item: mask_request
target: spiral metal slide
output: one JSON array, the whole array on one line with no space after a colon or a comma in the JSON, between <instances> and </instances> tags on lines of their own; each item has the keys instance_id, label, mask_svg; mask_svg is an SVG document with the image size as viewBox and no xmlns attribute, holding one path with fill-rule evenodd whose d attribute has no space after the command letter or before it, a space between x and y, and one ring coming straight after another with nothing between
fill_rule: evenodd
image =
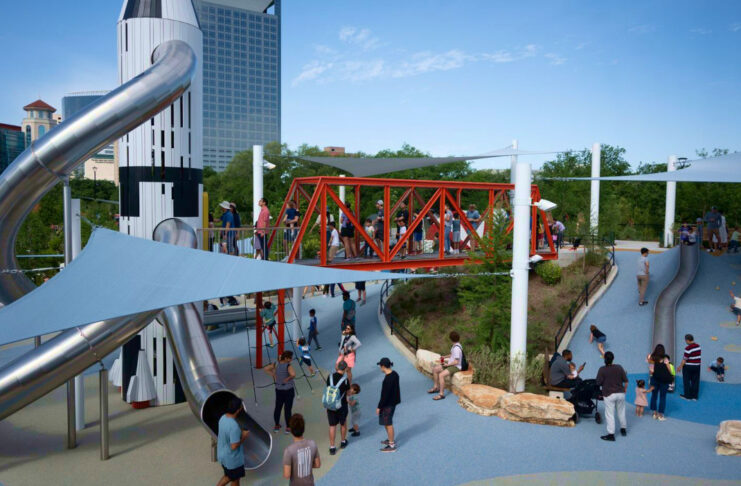
<instances>
[{"instance_id":1,"label":"spiral metal slide","mask_svg":"<svg viewBox=\"0 0 741 486\"><path fill-rule=\"evenodd\" d=\"M192 49L183 41L170 41L160 44L152 55L152 67L89 106L34 143L13 162L0 176L0 269L19 269L14 253L17 234L24 219L41 198L58 182L69 176L76 167L110 143L143 123L178 99L188 88L196 70L197 59ZM203 329L201 315L194 303L170 308L105 320L67 330L15 360L0 368L0 421L60 386L109 354L151 323L157 316L165 326L175 355L175 364L191 409L214 438L218 432L218 421L229 401L238 397L223 384L215 357ZM251 433L245 445L245 469L255 469L266 461L272 448L271 434L244 412L237 418L243 428ZM0 307L10 304L35 288L32 282L20 272L2 272L0 276ZM195 241L194 230L178 219L165 220L155 229L154 239L182 246L192 246Z\"/></svg>"},{"instance_id":2,"label":"spiral metal slide","mask_svg":"<svg viewBox=\"0 0 741 486\"><path fill-rule=\"evenodd\" d=\"M668 354L673 357L677 356L675 352L676 341L675 328L676 307L679 300L695 278L699 264L699 258L700 244L693 245L680 245L680 259L677 272L672 280L663 290L657 299L654 310L654 321L652 345L651 350L658 344L663 344Z\"/></svg>"}]
</instances>

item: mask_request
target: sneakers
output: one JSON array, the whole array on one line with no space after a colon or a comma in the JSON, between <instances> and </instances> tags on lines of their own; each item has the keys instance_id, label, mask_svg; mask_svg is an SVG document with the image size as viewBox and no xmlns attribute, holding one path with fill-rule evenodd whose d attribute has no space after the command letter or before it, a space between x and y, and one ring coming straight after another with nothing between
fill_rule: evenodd
<instances>
[{"instance_id":1,"label":"sneakers","mask_svg":"<svg viewBox=\"0 0 741 486\"><path fill-rule=\"evenodd\" d=\"M348 443L348 441L347 440L343 440L342 442L341 440L340 448L343 449L347 447Z\"/></svg>"},{"instance_id":2,"label":"sneakers","mask_svg":"<svg viewBox=\"0 0 741 486\"><path fill-rule=\"evenodd\" d=\"M381 443L381 444L385 445L389 445L389 441L387 438L386 440L382 440Z\"/></svg>"},{"instance_id":3,"label":"sneakers","mask_svg":"<svg viewBox=\"0 0 741 486\"><path fill-rule=\"evenodd\" d=\"M317 346L316 349L317 351L322 349L322 347L321 346Z\"/></svg>"},{"instance_id":4,"label":"sneakers","mask_svg":"<svg viewBox=\"0 0 741 486\"><path fill-rule=\"evenodd\" d=\"M599 437L603 440L608 441L615 441L615 437L614 434L609 434Z\"/></svg>"},{"instance_id":5,"label":"sneakers","mask_svg":"<svg viewBox=\"0 0 741 486\"><path fill-rule=\"evenodd\" d=\"M683 394L678 395L681 396L679 397L685 400L689 400L690 399Z\"/></svg>"},{"instance_id":6,"label":"sneakers","mask_svg":"<svg viewBox=\"0 0 741 486\"><path fill-rule=\"evenodd\" d=\"M336 447L330 447L329 450L329 454L332 455L336 455L337 449L336 451Z\"/></svg>"},{"instance_id":7,"label":"sneakers","mask_svg":"<svg viewBox=\"0 0 741 486\"><path fill-rule=\"evenodd\" d=\"M356 437L360 435L360 432L358 431L354 431L354 429L351 433L352 438L353 437Z\"/></svg>"},{"instance_id":8,"label":"sneakers","mask_svg":"<svg viewBox=\"0 0 741 486\"><path fill-rule=\"evenodd\" d=\"M281 429L281 425L277 424L273 427L273 431L280 431Z\"/></svg>"},{"instance_id":9,"label":"sneakers","mask_svg":"<svg viewBox=\"0 0 741 486\"><path fill-rule=\"evenodd\" d=\"M657 418L658 421L666 421L666 418L662 415L658 415Z\"/></svg>"},{"instance_id":10,"label":"sneakers","mask_svg":"<svg viewBox=\"0 0 741 486\"><path fill-rule=\"evenodd\" d=\"M620 431L621 436L625 437L626 435L627 437L627 430L625 428L621 428Z\"/></svg>"},{"instance_id":11,"label":"sneakers","mask_svg":"<svg viewBox=\"0 0 741 486\"><path fill-rule=\"evenodd\" d=\"M290 427L286 427L284 431L284 434L288 434L287 435L291 433L291 431Z\"/></svg>"},{"instance_id":12,"label":"sneakers","mask_svg":"<svg viewBox=\"0 0 741 486\"><path fill-rule=\"evenodd\" d=\"M382 452L396 452L396 446L389 443L389 444L379 450Z\"/></svg>"}]
</instances>

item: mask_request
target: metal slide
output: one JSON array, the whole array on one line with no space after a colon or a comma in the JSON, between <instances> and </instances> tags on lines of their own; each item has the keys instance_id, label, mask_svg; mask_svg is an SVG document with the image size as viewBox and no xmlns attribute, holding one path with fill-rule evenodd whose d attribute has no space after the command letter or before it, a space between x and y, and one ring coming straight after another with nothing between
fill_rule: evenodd
<instances>
[{"instance_id":1,"label":"metal slide","mask_svg":"<svg viewBox=\"0 0 741 486\"><path fill-rule=\"evenodd\" d=\"M663 344L667 353L677 362L677 357L675 350L675 321L676 307L679 300L694 279L699 265L699 244L693 245L680 245L680 259L677 272L672 280L661 292L656 302L654 310L654 320L653 335L651 352L657 344Z\"/></svg>"},{"instance_id":2,"label":"metal slide","mask_svg":"<svg viewBox=\"0 0 741 486\"><path fill-rule=\"evenodd\" d=\"M19 269L14 253L17 234L24 219L45 193L61 180L69 176L76 167L110 143L145 122L175 101L187 90L196 71L197 59L192 49L183 41L167 41L157 47L152 55L152 67L87 107L33 143L0 176L0 270ZM93 323L68 330L0 368L0 421L60 386L121 346L154 320L159 310ZM217 434L217 423L229 399L237 396L223 385L210 345L204 333L199 311L193 304L164 310L164 316L185 393L195 414L213 436ZM245 413L239 418L244 427L252 432L245 451L245 469L257 468L266 461L272 447L271 435ZM11 303L35 289L33 284L23 273L0 272L0 307ZM161 241L183 245L183 229L176 225L168 232L164 226L158 236Z\"/></svg>"}]
</instances>

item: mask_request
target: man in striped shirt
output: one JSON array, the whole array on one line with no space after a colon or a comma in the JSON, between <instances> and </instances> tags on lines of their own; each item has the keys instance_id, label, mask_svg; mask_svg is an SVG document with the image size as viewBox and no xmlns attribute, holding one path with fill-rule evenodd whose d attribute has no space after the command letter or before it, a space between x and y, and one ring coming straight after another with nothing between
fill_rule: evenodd
<instances>
[{"instance_id":1,"label":"man in striped shirt","mask_svg":"<svg viewBox=\"0 0 741 486\"><path fill-rule=\"evenodd\" d=\"M683 381L684 393L680 397L687 400L697 400L699 391L701 363L701 349L700 345L694 342L694 336L686 333L685 338L686 345L684 355L681 364L677 367L677 372L682 372L683 376Z\"/></svg>"}]
</instances>

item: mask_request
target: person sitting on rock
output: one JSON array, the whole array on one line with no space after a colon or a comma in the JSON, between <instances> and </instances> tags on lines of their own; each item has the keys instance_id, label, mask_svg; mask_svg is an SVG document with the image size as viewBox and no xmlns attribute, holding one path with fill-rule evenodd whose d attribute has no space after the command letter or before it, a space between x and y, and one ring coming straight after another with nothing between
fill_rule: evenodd
<instances>
[{"instance_id":1,"label":"person sitting on rock","mask_svg":"<svg viewBox=\"0 0 741 486\"><path fill-rule=\"evenodd\" d=\"M460 335L455 331L450 331L449 338L453 343L451 348L450 355L441 357L441 363L434 366L432 371L433 373L433 387L427 393L436 394L433 400L440 400L445 398L445 378L454 374L463 369L463 351L460 342Z\"/></svg>"},{"instance_id":2,"label":"person sitting on rock","mask_svg":"<svg viewBox=\"0 0 741 486\"><path fill-rule=\"evenodd\" d=\"M569 367L573 357L571 350L565 349L560 356L557 356L550 367L550 383L552 387L567 388L571 389L575 387L583 380L579 377L573 378L569 377L574 373ZM585 364L582 364L577 370L577 375L581 373L584 368Z\"/></svg>"}]
</instances>

